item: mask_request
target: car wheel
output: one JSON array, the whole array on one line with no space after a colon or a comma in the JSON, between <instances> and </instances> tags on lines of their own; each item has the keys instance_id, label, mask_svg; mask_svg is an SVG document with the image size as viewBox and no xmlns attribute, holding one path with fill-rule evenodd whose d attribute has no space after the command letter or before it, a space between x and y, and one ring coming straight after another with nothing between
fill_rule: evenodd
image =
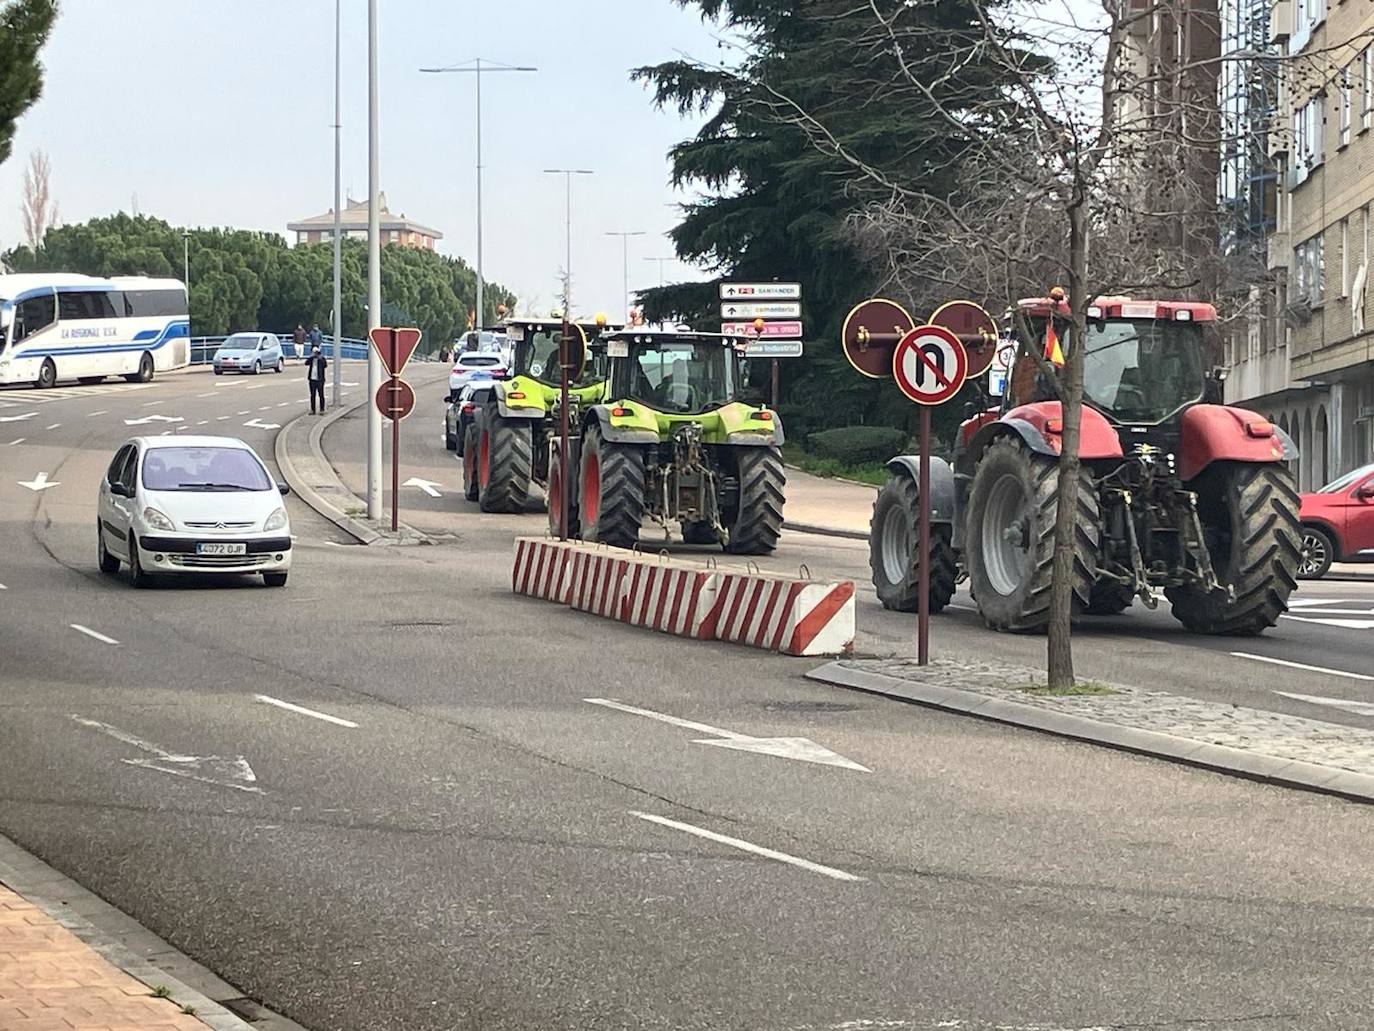
<instances>
[{"instance_id":1,"label":"car wheel","mask_svg":"<svg viewBox=\"0 0 1374 1031\"><path fill-rule=\"evenodd\" d=\"M267 587L282 587L287 583L288 573L284 572L266 572L262 574L264 583Z\"/></svg>"},{"instance_id":2,"label":"car wheel","mask_svg":"<svg viewBox=\"0 0 1374 1031\"><path fill-rule=\"evenodd\" d=\"M259 375L262 370L262 365L260 360L254 361L253 371L252 369L254 375Z\"/></svg>"},{"instance_id":3,"label":"car wheel","mask_svg":"<svg viewBox=\"0 0 1374 1031\"><path fill-rule=\"evenodd\" d=\"M456 436L448 429L447 422L445 426L444 438L446 450L451 451L458 451L458 442Z\"/></svg>"},{"instance_id":4,"label":"car wheel","mask_svg":"<svg viewBox=\"0 0 1374 1031\"><path fill-rule=\"evenodd\" d=\"M56 382L57 376L55 365L51 358L46 358L42 364L35 385L40 388L46 389L54 386Z\"/></svg>"},{"instance_id":5,"label":"car wheel","mask_svg":"<svg viewBox=\"0 0 1374 1031\"><path fill-rule=\"evenodd\" d=\"M275 372L279 374L284 372L284 363L283 358L279 357L276 364L275 368Z\"/></svg>"},{"instance_id":6,"label":"car wheel","mask_svg":"<svg viewBox=\"0 0 1374 1031\"><path fill-rule=\"evenodd\" d=\"M218 376L223 374L223 370L218 368L213 369L214 375Z\"/></svg>"},{"instance_id":7,"label":"car wheel","mask_svg":"<svg viewBox=\"0 0 1374 1031\"><path fill-rule=\"evenodd\" d=\"M1319 579L1329 571L1334 557L1334 543L1328 533L1314 526L1303 526L1301 552L1297 575L1297 579Z\"/></svg>"},{"instance_id":8,"label":"car wheel","mask_svg":"<svg viewBox=\"0 0 1374 1031\"><path fill-rule=\"evenodd\" d=\"M144 383L153 381L155 371L152 357L150 353L144 352L140 358L138 373L127 374L123 377L129 382Z\"/></svg>"},{"instance_id":9,"label":"car wheel","mask_svg":"<svg viewBox=\"0 0 1374 1031\"><path fill-rule=\"evenodd\" d=\"M131 585L137 588L146 588L152 585L152 577L142 567L136 540L131 532L128 539L129 559L129 575Z\"/></svg>"},{"instance_id":10,"label":"car wheel","mask_svg":"<svg viewBox=\"0 0 1374 1031\"><path fill-rule=\"evenodd\" d=\"M105 539L105 531L98 519L97 524L98 545L97 552L99 570L105 574L113 574L117 572L120 564L119 560L108 551Z\"/></svg>"}]
</instances>

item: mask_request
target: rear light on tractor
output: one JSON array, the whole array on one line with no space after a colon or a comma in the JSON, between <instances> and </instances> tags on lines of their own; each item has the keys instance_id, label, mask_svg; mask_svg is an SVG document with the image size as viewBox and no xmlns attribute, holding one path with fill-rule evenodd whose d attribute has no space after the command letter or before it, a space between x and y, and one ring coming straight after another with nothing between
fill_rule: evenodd
<instances>
[{"instance_id":1,"label":"rear light on tractor","mask_svg":"<svg viewBox=\"0 0 1374 1031\"><path fill-rule=\"evenodd\" d=\"M1063 433L1063 421L1059 418L1051 418L1046 421L1045 428L1046 432L1050 434L1059 435Z\"/></svg>"},{"instance_id":2,"label":"rear light on tractor","mask_svg":"<svg viewBox=\"0 0 1374 1031\"><path fill-rule=\"evenodd\" d=\"M755 419L762 421L772 421L773 417L773 414L770 410L762 409L753 414Z\"/></svg>"},{"instance_id":3,"label":"rear light on tractor","mask_svg":"<svg viewBox=\"0 0 1374 1031\"><path fill-rule=\"evenodd\" d=\"M1245 428L1248 435L1255 438L1268 438L1274 436L1274 427L1268 420L1250 420L1245 422Z\"/></svg>"},{"instance_id":4,"label":"rear light on tractor","mask_svg":"<svg viewBox=\"0 0 1374 1031\"><path fill-rule=\"evenodd\" d=\"M611 415L616 418L631 416L633 413L631 409L621 406L616 406L611 409Z\"/></svg>"},{"instance_id":5,"label":"rear light on tractor","mask_svg":"<svg viewBox=\"0 0 1374 1031\"><path fill-rule=\"evenodd\" d=\"M523 391L511 391L506 394L507 399L512 399L519 400L524 399L526 395Z\"/></svg>"}]
</instances>

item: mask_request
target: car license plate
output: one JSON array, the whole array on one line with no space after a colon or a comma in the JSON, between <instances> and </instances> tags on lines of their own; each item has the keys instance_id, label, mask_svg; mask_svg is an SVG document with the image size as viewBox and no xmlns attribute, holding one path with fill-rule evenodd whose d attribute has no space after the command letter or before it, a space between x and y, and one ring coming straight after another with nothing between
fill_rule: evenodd
<instances>
[{"instance_id":1,"label":"car license plate","mask_svg":"<svg viewBox=\"0 0 1374 1031\"><path fill-rule=\"evenodd\" d=\"M246 543L206 542L201 542L196 544L196 555L225 555L229 556L246 554Z\"/></svg>"}]
</instances>

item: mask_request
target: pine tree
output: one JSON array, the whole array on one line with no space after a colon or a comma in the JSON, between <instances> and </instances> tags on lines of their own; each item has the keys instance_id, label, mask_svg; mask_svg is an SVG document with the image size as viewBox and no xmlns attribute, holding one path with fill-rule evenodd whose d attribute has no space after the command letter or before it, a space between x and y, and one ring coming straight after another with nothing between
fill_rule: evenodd
<instances>
[{"instance_id":1,"label":"pine tree","mask_svg":"<svg viewBox=\"0 0 1374 1031\"><path fill-rule=\"evenodd\" d=\"M46 41L57 14L56 0L15 0L0 9L0 165L11 156L16 122L41 95L43 70L38 58L39 52Z\"/></svg>"}]
</instances>

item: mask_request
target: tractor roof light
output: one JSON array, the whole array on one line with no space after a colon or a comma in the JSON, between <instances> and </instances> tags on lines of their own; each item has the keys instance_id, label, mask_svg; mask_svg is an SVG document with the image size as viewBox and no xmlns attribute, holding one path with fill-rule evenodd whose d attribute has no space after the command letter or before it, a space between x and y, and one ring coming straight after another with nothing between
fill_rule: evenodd
<instances>
[{"instance_id":1,"label":"tractor roof light","mask_svg":"<svg viewBox=\"0 0 1374 1031\"><path fill-rule=\"evenodd\" d=\"M1249 436L1262 439L1274 436L1274 428L1272 423L1264 419L1257 419L1255 420L1246 420L1245 425L1246 432Z\"/></svg>"},{"instance_id":2,"label":"tractor roof light","mask_svg":"<svg viewBox=\"0 0 1374 1031\"><path fill-rule=\"evenodd\" d=\"M1192 314L1191 310L1185 309L1179 309L1175 311L1174 316L1175 320L1180 321L1192 321Z\"/></svg>"}]
</instances>

